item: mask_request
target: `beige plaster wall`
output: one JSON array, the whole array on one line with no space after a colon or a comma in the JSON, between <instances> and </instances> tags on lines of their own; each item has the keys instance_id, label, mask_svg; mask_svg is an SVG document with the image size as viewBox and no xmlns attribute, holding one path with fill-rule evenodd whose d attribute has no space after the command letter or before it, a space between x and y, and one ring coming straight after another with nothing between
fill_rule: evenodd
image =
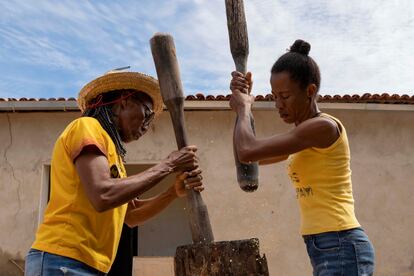
<instances>
[{"instance_id":1,"label":"beige plaster wall","mask_svg":"<svg viewBox=\"0 0 414 276\"><path fill-rule=\"evenodd\" d=\"M259 237L261 252L267 255L271 275L311 275L311 269L302 239L299 234L299 213L293 189L286 175L286 163L260 167L260 189L254 193L244 193L238 186L236 182L231 143L234 116L229 110L216 111L186 111L187 128L190 142L197 145L206 188L203 197L209 209L210 218L216 240L232 240ZM411 234L414 227L414 111L325 110L341 119L347 129L351 147L354 190L357 216L376 247L377 275L401 275L414 272L414 240ZM67 124L80 114L67 112L51 113L0 113L0 275L16 275L19 270L10 260L22 260L33 241L37 223L42 167L49 163L54 141ZM153 163L163 158L176 147L168 113L164 112L150 132L140 140L128 145L128 163ZM258 136L270 135L287 129L273 111L255 111L255 117Z\"/></svg>"}]
</instances>

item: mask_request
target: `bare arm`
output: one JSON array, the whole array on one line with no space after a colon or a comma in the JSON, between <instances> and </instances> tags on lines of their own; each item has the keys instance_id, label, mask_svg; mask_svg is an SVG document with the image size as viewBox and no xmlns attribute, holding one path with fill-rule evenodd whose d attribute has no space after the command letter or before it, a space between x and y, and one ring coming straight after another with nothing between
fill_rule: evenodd
<instances>
[{"instance_id":1,"label":"bare arm","mask_svg":"<svg viewBox=\"0 0 414 276\"><path fill-rule=\"evenodd\" d=\"M172 186L168 190L154 197L147 199L142 200L136 199L129 202L127 211L125 219L125 223L130 227L134 227L142 224L146 221L152 217L156 215L166 208L177 196Z\"/></svg>"},{"instance_id":2,"label":"bare arm","mask_svg":"<svg viewBox=\"0 0 414 276\"><path fill-rule=\"evenodd\" d=\"M285 155L283 156L279 156L266 159L259 160L259 165L268 165L280 162L285 160L288 159L289 155Z\"/></svg>"},{"instance_id":3,"label":"bare arm","mask_svg":"<svg viewBox=\"0 0 414 276\"><path fill-rule=\"evenodd\" d=\"M184 171L191 170L197 167L195 153L196 147L187 147L172 153L158 164L143 172L126 178L111 178L107 158L94 146L87 146L75 160L75 166L88 198L93 206L99 213L116 207L126 203L137 197L154 186L170 173L180 170Z\"/></svg>"},{"instance_id":4,"label":"bare arm","mask_svg":"<svg viewBox=\"0 0 414 276\"><path fill-rule=\"evenodd\" d=\"M231 84L232 95L230 101L230 107L237 113L238 118L234 133L233 139L238 156L240 161L244 163L272 159L275 161L281 161L286 159L289 155L310 147L314 147L325 148L331 145L339 136L336 123L331 120L323 118L313 118L305 121L289 132L262 139L256 138L251 127L249 114L254 101L254 97L248 94L252 82L250 72L245 76L239 72L233 72Z\"/></svg>"},{"instance_id":5,"label":"bare arm","mask_svg":"<svg viewBox=\"0 0 414 276\"><path fill-rule=\"evenodd\" d=\"M242 162L246 162L264 160L277 157L280 161L286 159L288 155L295 153L310 147L326 148L330 146L339 136L336 125L330 120L322 118L315 118L307 120L288 132L270 137L261 139L257 139L253 134L250 126L248 113L247 109L243 109L238 113L239 119L235 131L238 138L236 142L238 143L237 148L239 157Z\"/></svg>"},{"instance_id":6,"label":"bare arm","mask_svg":"<svg viewBox=\"0 0 414 276\"><path fill-rule=\"evenodd\" d=\"M154 197L147 199L135 199L129 202L125 221L131 228L142 224L162 211L176 198L186 196L186 190L193 189L199 192L201 192L204 188L201 181L201 170L197 169L188 173L187 172L179 174L176 178L175 184L164 192Z\"/></svg>"}]
</instances>

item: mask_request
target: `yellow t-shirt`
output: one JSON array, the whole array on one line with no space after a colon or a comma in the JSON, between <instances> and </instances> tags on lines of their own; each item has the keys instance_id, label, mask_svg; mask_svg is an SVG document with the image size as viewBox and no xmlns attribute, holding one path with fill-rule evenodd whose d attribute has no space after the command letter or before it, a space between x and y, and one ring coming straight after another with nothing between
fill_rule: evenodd
<instances>
[{"instance_id":1,"label":"yellow t-shirt","mask_svg":"<svg viewBox=\"0 0 414 276\"><path fill-rule=\"evenodd\" d=\"M352 192L352 188L350 164L350 154L347 136L345 128L339 120L327 114L321 114L322 117L329 118L337 122L341 129L340 137L328 148L309 148L294 154L289 157L290 161L288 168L288 173L296 189L296 195L301 211L301 235L315 234L332 231L339 231L354 228L360 226L354 214L354 201Z\"/></svg>"},{"instance_id":2,"label":"yellow t-shirt","mask_svg":"<svg viewBox=\"0 0 414 276\"><path fill-rule=\"evenodd\" d=\"M116 151L116 147L110 137L97 120L89 117L80 117L67 126L56 142L53 153L51 167L51 182L50 199L44 215L44 220L37 232L35 241L32 248L63 256L69 257L80 261L107 274L114 260L122 230L127 204L99 213L93 207L87 197L73 162L85 146L96 145L107 158L112 177L127 177L122 161Z\"/></svg>"}]
</instances>

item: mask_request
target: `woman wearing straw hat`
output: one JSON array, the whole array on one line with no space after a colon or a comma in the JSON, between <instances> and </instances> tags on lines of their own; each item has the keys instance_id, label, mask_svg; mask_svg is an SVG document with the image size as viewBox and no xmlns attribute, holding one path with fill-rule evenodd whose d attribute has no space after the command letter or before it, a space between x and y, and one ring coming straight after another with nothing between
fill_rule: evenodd
<instances>
[{"instance_id":1,"label":"woman wearing straw hat","mask_svg":"<svg viewBox=\"0 0 414 276\"><path fill-rule=\"evenodd\" d=\"M35 241L26 258L26 275L62 275L66 273L73 275L106 275L114 261L124 221L128 226L136 226L157 214L176 198L187 195L185 189L203 190L200 173L195 155L196 147L190 146L173 152L158 164L139 174L126 177L123 159L126 153L124 144L138 139L145 134L153 119L161 113L163 106L157 79L135 72L111 72L88 83L79 93L78 104L84 115L69 124L56 141L51 162L51 188L50 199L44 216L44 220L37 231ZM153 198L140 201L137 197L160 182L163 178L174 172L180 172L177 176L175 184L166 191Z\"/></svg>"}]
</instances>

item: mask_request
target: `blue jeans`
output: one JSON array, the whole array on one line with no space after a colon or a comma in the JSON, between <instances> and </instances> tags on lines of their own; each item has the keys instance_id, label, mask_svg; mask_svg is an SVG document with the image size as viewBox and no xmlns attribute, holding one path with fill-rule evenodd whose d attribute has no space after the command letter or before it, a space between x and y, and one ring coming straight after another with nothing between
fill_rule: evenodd
<instances>
[{"instance_id":1,"label":"blue jeans","mask_svg":"<svg viewBox=\"0 0 414 276\"><path fill-rule=\"evenodd\" d=\"M70 258L41 251L34 249L30 249L26 257L25 264L25 276L57 276L61 275L74 276L96 276L105 275L105 273L99 271L79 261Z\"/></svg>"},{"instance_id":2,"label":"blue jeans","mask_svg":"<svg viewBox=\"0 0 414 276\"><path fill-rule=\"evenodd\" d=\"M362 228L356 228L337 232L328 232L319 234L303 236L313 269L313 276L322 276L327 275L331 276L342 275L346 276L361 275L373 275L374 269L374 248Z\"/></svg>"}]
</instances>

